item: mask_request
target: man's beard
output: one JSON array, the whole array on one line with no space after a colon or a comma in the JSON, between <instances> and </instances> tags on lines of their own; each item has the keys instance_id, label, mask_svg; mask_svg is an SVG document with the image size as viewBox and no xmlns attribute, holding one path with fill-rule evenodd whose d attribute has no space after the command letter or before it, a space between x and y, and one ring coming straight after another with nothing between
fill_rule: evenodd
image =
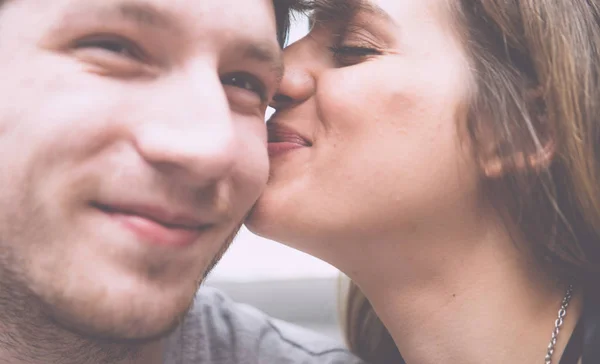
<instances>
[{"instance_id":1,"label":"man's beard","mask_svg":"<svg viewBox=\"0 0 600 364\"><path fill-rule=\"evenodd\" d=\"M199 283L199 287L202 283L215 267L229 248L235 239L243 225L243 223L239 223L233 231L227 238L221 249L220 249L206 269L204 274L202 278Z\"/></svg>"},{"instance_id":2,"label":"man's beard","mask_svg":"<svg viewBox=\"0 0 600 364\"><path fill-rule=\"evenodd\" d=\"M158 334L140 339L129 339L102 337L80 332L58 320L52 313L55 309L47 304L29 288L29 283L23 280L24 275L19 273L19 259L6 250L0 253L0 358L7 354L12 360L29 363L94 364L115 364L123 362L133 362L139 357L146 346L168 336L181 325L194 302L195 295L190 301L187 309L178 317L174 318L170 326ZM196 283L196 289L200 288L203 281L214 268L232 243L242 224L239 224L223 245Z\"/></svg>"}]
</instances>

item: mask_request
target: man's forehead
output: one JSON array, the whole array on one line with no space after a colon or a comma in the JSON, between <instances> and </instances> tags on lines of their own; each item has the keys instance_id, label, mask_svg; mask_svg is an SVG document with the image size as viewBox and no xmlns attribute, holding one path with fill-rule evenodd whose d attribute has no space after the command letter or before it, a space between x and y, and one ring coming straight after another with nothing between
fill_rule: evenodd
<instances>
[{"instance_id":1,"label":"man's forehead","mask_svg":"<svg viewBox=\"0 0 600 364\"><path fill-rule=\"evenodd\" d=\"M272 2L267 0L246 0L242 2L235 0L66 0L65 11L75 13L95 12L99 15L107 15L111 16L120 15L130 18L136 18L140 21L154 23L153 25L163 25L166 19L173 23L191 22L200 28L205 25L209 26L216 23L221 24L245 26L251 26L254 31L266 30L275 30L275 16Z\"/></svg>"}]
</instances>

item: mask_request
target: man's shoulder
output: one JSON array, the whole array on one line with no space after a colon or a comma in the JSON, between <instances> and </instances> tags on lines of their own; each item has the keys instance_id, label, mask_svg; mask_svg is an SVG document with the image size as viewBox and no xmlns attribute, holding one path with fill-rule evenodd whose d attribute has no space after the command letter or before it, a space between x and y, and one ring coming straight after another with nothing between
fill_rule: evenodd
<instances>
[{"instance_id":1,"label":"man's shoulder","mask_svg":"<svg viewBox=\"0 0 600 364\"><path fill-rule=\"evenodd\" d=\"M191 309L179 329L171 336L168 346L168 358L182 357L178 360L166 360L165 364L178 363L250 364L257 363L356 364L362 363L339 343L325 336L297 326L272 318L250 306L234 302L221 292L210 287L202 287L199 292Z\"/></svg>"}]
</instances>

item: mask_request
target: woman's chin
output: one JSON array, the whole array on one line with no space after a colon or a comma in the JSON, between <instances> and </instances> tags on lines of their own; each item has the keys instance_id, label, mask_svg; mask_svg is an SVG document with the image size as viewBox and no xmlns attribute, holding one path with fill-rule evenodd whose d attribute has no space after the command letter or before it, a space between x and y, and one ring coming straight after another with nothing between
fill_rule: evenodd
<instances>
[{"instance_id":1,"label":"woman's chin","mask_svg":"<svg viewBox=\"0 0 600 364\"><path fill-rule=\"evenodd\" d=\"M296 248L295 244L287 244L303 238L303 229L298 229L298 226L302 226L303 216L302 207L292 202L292 199L268 188L262 196L261 196L252 209L246 219L245 224L250 231L258 236L286 244L291 245Z\"/></svg>"},{"instance_id":2,"label":"woman's chin","mask_svg":"<svg viewBox=\"0 0 600 364\"><path fill-rule=\"evenodd\" d=\"M265 237L263 233L262 232L261 228L263 224L260 218L260 214L256 212L256 208L253 208L247 217L245 221L245 225L252 233L260 236Z\"/></svg>"},{"instance_id":3,"label":"woman's chin","mask_svg":"<svg viewBox=\"0 0 600 364\"><path fill-rule=\"evenodd\" d=\"M278 226L279 222L276 214L270 213L268 197L264 195L262 195L251 210L246 219L245 222L246 227L253 233L265 238L272 239L272 226Z\"/></svg>"}]
</instances>

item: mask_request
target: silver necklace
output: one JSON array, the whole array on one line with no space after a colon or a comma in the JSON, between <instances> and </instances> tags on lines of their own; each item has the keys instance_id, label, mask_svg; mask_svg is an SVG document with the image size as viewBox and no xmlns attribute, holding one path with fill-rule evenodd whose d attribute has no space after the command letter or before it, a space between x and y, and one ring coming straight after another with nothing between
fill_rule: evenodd
<instances>
[{"instance_id":1,"label":"silver necklace","mask_svg":"<svg viewBox=\"0 0 600 364\"><path fill-rule=\"evenodd\" d=\"M555 322L555 325L550 342L547 349L547 353L545 357L545 364L552 364L552 358L555 348L557 342L557 338L564 321L567 311L568 306L572 296L573 290L573 285L570 284L567 289L560 308L558 312L558 317Z\"/></svg>"}]
</instances>

